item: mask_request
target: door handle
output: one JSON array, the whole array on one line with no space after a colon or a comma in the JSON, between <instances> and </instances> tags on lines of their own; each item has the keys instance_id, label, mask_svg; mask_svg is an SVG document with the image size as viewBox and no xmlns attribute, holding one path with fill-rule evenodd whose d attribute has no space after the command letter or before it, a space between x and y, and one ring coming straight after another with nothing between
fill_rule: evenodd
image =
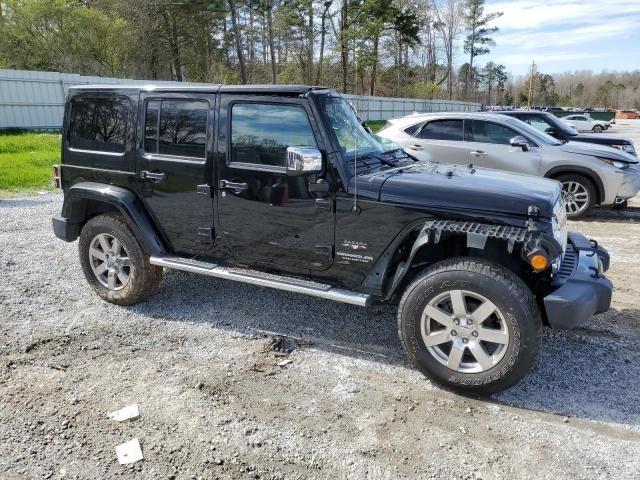
<instances>
[{"instance_id":1,"label":"door handle","mask_svg":"<svg viewBox=\"0 0 640 480\"><path fill-rule=\"evenodd\" d=\"M234 193L238 194L247 189L249 184L245 183L232 182L225 180L220 180L218 185L220 189L230 190Z\"/></svg>"},{"instance_id":2,"label":"door handle","mask_svg":"<svg viewBox=\"0 0 640 480\"><path fill-rule=\"evenodd\" d=\"M471 151L470 154L476 157L484 157L488 156L488 153L483 151Z\"/></svg>"},{"instance_id":3,"label":"door handle","mask_svg":"<svg viewBox=\"0 0 640 480\"><path fill-rule=\"evenodd\" d=\"M144 180L149 180L155 183L157 183L166 179L166 174L161 172L152 172L143 170L139 172L139 177Z\"/></svg>"},{"instance_id":4,"label":"door handle","mask_svg":"<svg viewBox=\"0 0 640 480\"><path fill-rule=\"evenodd\" d=\"M408 148L412 150L419 151L423 150L425 148L420 145L410 145Z\"/></svg>"}]
</instances>

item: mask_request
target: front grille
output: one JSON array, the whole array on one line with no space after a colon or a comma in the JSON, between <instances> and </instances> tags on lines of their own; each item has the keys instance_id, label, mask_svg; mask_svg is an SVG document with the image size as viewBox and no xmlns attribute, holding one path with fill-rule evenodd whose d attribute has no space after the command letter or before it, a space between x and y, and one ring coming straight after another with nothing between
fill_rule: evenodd
<instances>
[{"instance_id":1,"label":"front grille","mask_svg":"<svg viewBox=\"0 0 640 480\"><path fill-rule=\"evenodd\" d=\"M558 269L555 273L555 278L556 282L562 283L574 273L578 260L578 253L572 245L568 245L565 251L561 262Z\"/></svg>"}]
</instances>

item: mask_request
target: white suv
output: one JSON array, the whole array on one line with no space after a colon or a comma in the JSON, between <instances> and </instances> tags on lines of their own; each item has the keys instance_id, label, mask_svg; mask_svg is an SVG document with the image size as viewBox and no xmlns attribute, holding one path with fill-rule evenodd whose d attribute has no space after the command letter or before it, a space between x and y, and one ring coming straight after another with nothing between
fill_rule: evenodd
<instances>
[{"instance_id":1,"label":"white suv","mask_svg":"<svg viewBox=\"0 0 640 480\"><path fill-rule=\"evenodd\" d=\"M443 113L439 114L415 114L389 121L377 135L400 145L416 158L454 164L473 164L477 166L511 171L556 179L562 183L565 194L568 217L574 219L584 216L597 204L608 205L623 204L640 191L640 171L637 158L621 151L594 144L571 142L562 142L538 130L519 120L502 115L482 113Z\"/></svg>"}]
</instances>

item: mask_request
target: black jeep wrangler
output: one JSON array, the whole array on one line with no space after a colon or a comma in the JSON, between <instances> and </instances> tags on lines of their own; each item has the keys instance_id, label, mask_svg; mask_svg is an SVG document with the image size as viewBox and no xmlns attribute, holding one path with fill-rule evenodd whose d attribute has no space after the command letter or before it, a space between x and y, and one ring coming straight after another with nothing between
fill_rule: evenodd
<instances>
[{"instance_id":1,"label":"black jeep wrangler","mask_svg":"<svg viewBox=\"0 0 640 480\"><path fill-rule=\"evenodd\" d=\"M612 285L603 275L609 264L607 251L578 233L568 233L560 185L551 180L477 168L416 161L405 152L382 147L361 125L351 105L332 89L300 86L108 87L85 86L70 89L65 110L62 163L53 172L65 195L61 214L53 218L54 234L66 241L79 240L80 263L88 282L103 300L123 305L144 301L158 292L164 267L315 296L365 307L377 301L398 304L398 332L411 362L434 382L463 393L487 395L508 388L529 372L538 352L542 325L568 329L609 308Z\"/></svg>"}]
</instances>

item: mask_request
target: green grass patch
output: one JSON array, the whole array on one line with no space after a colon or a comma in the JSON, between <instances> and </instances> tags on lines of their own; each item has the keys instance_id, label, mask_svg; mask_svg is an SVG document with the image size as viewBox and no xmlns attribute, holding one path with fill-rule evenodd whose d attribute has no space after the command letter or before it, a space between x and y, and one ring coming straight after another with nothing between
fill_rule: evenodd
<instances>
[{"instance_id":1,"label":"green grass patch","mask_svg":"<svg viewBox=\"0 0 640 480\"><path fill-rule=\"evenodd\" d=\"M52 179L52 165L60 162L60 148L61 138L59 134L51 134L26 133L14 135L0 135L0 191L9 192L16 192L26 190L34 190L44 188L53 188Z\"/></svg>"},{"instance_id":2,"label":"green grass patch","mask_svg":"<svg viewBox=\"0 0 640 480\"><path fill-rule=\"evenodd\" d=\"M383 128L386 123L386 121L385 120L381 120L375 121L371 120L373 121L366 121L367 125L371 128L374 133L376 133L381 129Z\"/></svg>"}]
</instances>

